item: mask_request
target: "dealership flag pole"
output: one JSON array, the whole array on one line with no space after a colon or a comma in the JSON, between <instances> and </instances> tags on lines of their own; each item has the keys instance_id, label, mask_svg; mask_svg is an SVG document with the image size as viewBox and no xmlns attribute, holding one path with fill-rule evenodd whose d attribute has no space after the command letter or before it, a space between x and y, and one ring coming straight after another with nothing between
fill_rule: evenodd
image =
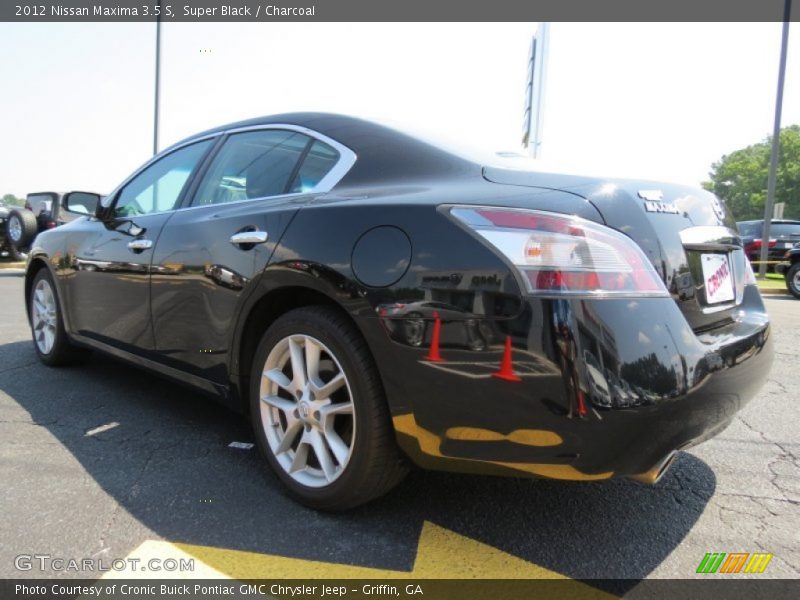
<instances>
[{"instance_id":1,"label":"dealership flag pole","mask_svg":"<svg viewBox=\"0 0 800 600\"><path fill-rule=\"evenodd\" d=\"M549 51L549 23L543 22L539 24L536 34L532 39L529 57L525 96L525 107L523 131L523 144L534 158L538 158L541 152L546 75L546 70Z\"/></svg>"},{"instance_id":2,"label":"dealership flag pole","mask_svg":"<svg viewBox=\"0 0 800 600\"><path fill-rule=\"evenodd\" d=\"M791 0L785 0L781 50L773 134L772 141L770 169L769 170L767 196L765 206L764 221L760 254L759 277L764 278L766 274L767 266L771 220L773 216L773 207L775 198L776 178L780 140L780 129L788 42L789 25L791 13Z\"/></svg>"},{"instance_id":3,"label":"dealership flag pole","mask_svg":"<svg viewBox=\"0 0 800 600\"><path fill-rule=\"evenodd\" d=\"M159 117L160 89L160 75L161 41L161 22L160 15L161 5L160 0L157 3L156 30L155 63L154 119L153 146L153 155L158 153Z\"/></svg>"}]
</instances>

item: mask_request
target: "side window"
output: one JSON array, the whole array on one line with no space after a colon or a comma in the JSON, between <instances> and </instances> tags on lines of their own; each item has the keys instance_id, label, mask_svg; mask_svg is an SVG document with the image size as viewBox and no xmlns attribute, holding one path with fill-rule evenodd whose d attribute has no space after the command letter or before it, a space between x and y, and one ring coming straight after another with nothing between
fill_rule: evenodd
<instances>
[{"instance_id":1,"label":"side window","mask_svg":"<svg viewBox=\"0 0 800 600\"><path fill-rule=\"evenodd\" d=\"M198 188L192 205L209 205L288 194L299 161L311 141L309 137L300 133L286 130L260 130L230 135L215 158Z\"/></svg>"},{"instance_id":2,"label":"side window","mask_svg":"<svg viewBox=\"0 0 800 600\"><path fill-rule=\"evenodd\" d=\"M182 190L191 174L214 141L209 139L181 148L160 159L141 172L122 189L116 201L115 214L119 217L129 217L170 210L174 209Z\"/></svg>"},{"instance_id":3,"label":"side window","mask_svg":"<svg viewBox=\"0 0 800 600\"><path fill-rule=\"evenodd\" d=\"M314 141L305 159L292 183L290 192L306 192L310 191L323 179L339 160L339 152L327 144L320 141Z\"/></svg>"},{"instance_id":4,"label":"side window","mask_svg":"<svg viewBox=\"0 0 800 600\"><path fill-rule=\"evenodd\" d=\"M739 225L740 234L744 236L753 236L757 235L758 228L758 224L748 223L743 223Z\"/></svg>"}]
</instances>

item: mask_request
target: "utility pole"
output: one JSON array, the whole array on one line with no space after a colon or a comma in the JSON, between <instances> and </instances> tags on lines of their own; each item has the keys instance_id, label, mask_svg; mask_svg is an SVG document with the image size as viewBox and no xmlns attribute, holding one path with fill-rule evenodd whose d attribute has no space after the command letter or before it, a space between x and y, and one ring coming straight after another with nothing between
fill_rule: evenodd
<instances>
[{"instance_id":1,"label":"utility pole","mask_svg":"<svg viewBox=\"0 0 800 600\"><path fill-rule=\"evenodd\" d=\"M529 57L528 70L525 94L525 107L523 131L523 145L532 157L538 158L541 153L545 91L547 65L549 53L549 22L541 22L532 40Z\"/></svg>"},{"instance_id":2,"label":"utility pole","mask_svg":"<svg viewBox=\"0 0 800 600\"><path fill-rule=\"evenodd\" d=\"M771 221L773 215L773 207L775 199L776 178L780 141L780 131L788 42L789 26L791 14L791 0L785 0L778 82L774 123L771 152L771 159L768 180L767 198L765 203L764 222L762 234L762 242L760 254L759 277L763 279L766 275Z\"/></svg>"},{"instance_id":3,"label":"utility pole","mask_svg":"<svg viewBox=\"0 0 800 600\"><path fill-rule=\"evenodd\" d=\"M161 52L161 2L158 0L156 7L156 33L155 56L155 74L154 97L154 120L153 143L153 155L158 153L159 122L160 94L160 74Z\"/></svg>"}]
</instances>

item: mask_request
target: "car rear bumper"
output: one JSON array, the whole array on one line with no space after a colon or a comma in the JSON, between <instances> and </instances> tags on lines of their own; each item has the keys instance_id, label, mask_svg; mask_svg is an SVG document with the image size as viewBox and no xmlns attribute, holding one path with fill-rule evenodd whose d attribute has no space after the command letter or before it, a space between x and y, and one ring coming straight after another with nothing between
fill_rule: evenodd
<instances>
[{"instance_id":1,"label":"car rear bumper","mask_svg":"<svg viewBox=\"0 0 800 600\"><path fill-rule=\"evenodd\" d=\"M583 300L529 298L522 313L514 319L480 322L440 321L439 362L431 351L433 322L430 318L423 343L417 348L406 343L396 322L380 318L387 353L378 356L400 445L415 462L427 468L487 473L540 476L560 479L591 480L622 476L655 481L674 452L700 442L722 431L765 381L773 358L769 322L757 288L748 285L735 320L700 334L693 332L672 298ZM511 378L508 369L504 340L511 339ZM475 335L485 338L485 348L476 351Z\"/></svg>"},{"instance_id":2,"label":"car rear bumper","mask_svg":"<svg viewBox=\"0 0 800 600\"><path fill-rule=\"evenodd\" d=\"M776 249L769 249L767 259L771 264L777 261L784 261L786 252L787 252L788 248L780 248ZM757 263L761 260L760 253L748 253L748 259L753 263Z\"/></svg>"}]
</instances>

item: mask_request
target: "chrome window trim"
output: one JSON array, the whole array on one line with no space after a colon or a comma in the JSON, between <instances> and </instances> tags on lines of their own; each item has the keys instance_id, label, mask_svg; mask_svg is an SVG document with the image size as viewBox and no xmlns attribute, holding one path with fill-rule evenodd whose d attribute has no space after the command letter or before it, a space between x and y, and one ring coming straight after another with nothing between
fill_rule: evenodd
<instances>
[{"instance_id":1,"label":"chrome window trim","mask_svg":"<svg viewBox=\"0 0 800 600\"><path fill-rule=\"evenodd\" d=\"M263 130L286 130L301 133L331 146L339 153L339 159L329 172L310 191L243 199L226 203L203 205L187 205L163 211L149 213L139 216L147 216L201 208L220 207L269 199L282 199L329 192L341 181L354 165L357 159L357 154L347 146L327 136L309 128L291 124L275 123L232 128L195 138L169 147L149 160L126 179L110 194L104 198L116 198L120 191L132 180L157 161L171 153L198 142L238 133Z\"/></svg>"}]
</instances>

